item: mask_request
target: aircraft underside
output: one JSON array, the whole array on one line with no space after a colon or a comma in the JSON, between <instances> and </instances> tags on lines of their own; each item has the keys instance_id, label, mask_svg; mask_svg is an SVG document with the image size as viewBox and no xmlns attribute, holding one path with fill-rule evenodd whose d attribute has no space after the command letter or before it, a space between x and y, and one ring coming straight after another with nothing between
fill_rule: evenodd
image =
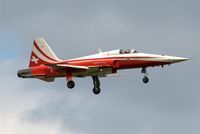
<instances>
[{"instance_id":1,"label":"aircraft underside","mask_svg":"<svg viewBox=\"0 0 200 134\"><path fill-rule=\"evenodd\" d=\"M147 76L148 74L145 67L140 66L134 63L134 61L130 62L131 61L123 61L119 63L118 64L118 68L108 67L91 67L90 69L86 70L81 70L72 69L74 70L64 69L60 69L52 67L45 66L43 65L38 68L39 67L32 67L31 69L27 69L21 72L18 72L19 78L21 74L23 78L37 78L44 81L48 82L52 82L56 79L54 78L62 77L66 77L67 82L67 86L70 90L71 89L75 87L75 82L73 81L73 77L92 77L94 87L93 89L93 93L95 94L99 94L101 90L100 85L99 77L106 77L110 75L111 74L116 74L117 76L117 70L125 69L138 68L142 68L141 74L142 72L144 75L143 81L144 83L148 83L149 82L149 78ZM156 64L155 65L155 61L152 65L149 61L148 64L149 62L148 66L164 65L165 64L160 62ZM146 64L148 63L144 64L142 65L148 65ZM130 64L130 63L132 63L131 67ZM128 65L129 62L129 67ZM39 72L37 71L40 70Z\"/></svg>"}]
</instances>

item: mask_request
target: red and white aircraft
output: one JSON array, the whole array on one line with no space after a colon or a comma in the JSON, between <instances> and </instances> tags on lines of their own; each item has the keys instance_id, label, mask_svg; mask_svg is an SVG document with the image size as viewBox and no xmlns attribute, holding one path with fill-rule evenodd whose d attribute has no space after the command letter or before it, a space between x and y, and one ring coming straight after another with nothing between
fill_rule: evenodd
<instances>
[{"instance_id":1,"label":"red and white aircraft","mask_svg":"<svg viewBox=\"0 0 200 134\"><path fill-rule=\"evenodd\" d=\"M141 74L142 72L144 75L143 82L148 84L149 78L148 80L146 68L149 67L169 65L175 63L185 61L190 59L186 58L152 54L140 53L133 49L131 50L129 49L125 50L121 49L103 52L99 49L99 53L92 55L73 59L65 60L60 60L54 53L43 38L38 38L34 40L32 52L31 54L29 68L17 71L18 77L27 78L37 78L49 82L53 82L56 77L66 77L67 83L68 88L73 89L76 83L73 81L73 77L83 77L92 76L94 86L93 90L94 94L99 94L101 90L100 85L99 77L104 77L114 75L118 70L123 69L138 68L142 68Z\"/></svg>"}]
</instances>

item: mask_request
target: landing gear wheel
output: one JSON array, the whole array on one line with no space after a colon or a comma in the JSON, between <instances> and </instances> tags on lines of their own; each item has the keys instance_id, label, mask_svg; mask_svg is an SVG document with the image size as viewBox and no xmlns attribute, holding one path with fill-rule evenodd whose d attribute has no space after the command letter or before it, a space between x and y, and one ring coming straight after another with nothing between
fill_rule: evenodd
<instances>
[{"instance_id":1,"label":"landing gear wheel","mask_svg":"<svg viewBox=\"0 0 200 134\"><path fill-rule=\"evenodd\" d=\"M67 87L70 89L74 88L75 84L75 82L71 80L67 82Z\"/></svg>"},{"instance_id":2,"label":"landing gear wheel","mask_svg":"<svg viewBox=\"0 0 200 134\"><path fill-rule=\"evenodd\" d=\"M97 95L97 93L98 95L101 91L100 87L94 87L93 89L93 93Z\"/></svg>"},{"instance_id":3,"label":"landing gear wheel","mask_svg":"<svg viewBox=\"0 0 200 134\"><path fill-rule=\"evenodd\" d=\"M148 83L149 81L149 79L146 75L143 79L144 84L145 83Z\"/></svg>"}]
</instances>

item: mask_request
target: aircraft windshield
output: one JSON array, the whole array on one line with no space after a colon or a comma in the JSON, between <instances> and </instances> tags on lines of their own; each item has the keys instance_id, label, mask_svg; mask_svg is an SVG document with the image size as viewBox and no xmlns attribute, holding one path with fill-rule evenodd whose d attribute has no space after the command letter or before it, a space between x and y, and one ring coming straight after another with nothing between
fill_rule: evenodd
<instances>
[{"instance_id":1,"label":"aircraft windshield","mask_svg":"<svg viewBox=\"0 0 200 134\"><path fill-rule=\"evenodd\" d=\"M132 53L136 53L138 52L134 49L130 50L130 49L123 50L125 49L120 49L119 53L122 54L128 54Z\"/></svg>"}]
</instances>

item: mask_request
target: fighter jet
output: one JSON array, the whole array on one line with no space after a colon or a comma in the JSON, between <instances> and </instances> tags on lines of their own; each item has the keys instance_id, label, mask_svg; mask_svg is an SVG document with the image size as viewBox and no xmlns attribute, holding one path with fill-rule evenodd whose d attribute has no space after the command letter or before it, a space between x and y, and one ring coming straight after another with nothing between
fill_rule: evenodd
<instances>
[{"instance_id":1,"label":"fighter jet","mask_svg":"<svg viewBox=\"0 0 200 134\"><path fill-rule=\"evenodd\" d=\"M106 77L116 75L118 70L127 69L137 68L141 68L141 73L144 74L143 82L148 84L149 80L147 70L148 67L162 66L189 60L189 58L178 57L172 56L152 54L142 53L139 52L134 49L119 49L103 52L101 50L96 54L91 55L83 57L65 60L62 60L58 58L43 38L36 38L33 43L32 53L30 59L29 68L20 70L17 73L18 77L25 78L36 78L48 82L53 82L56 78L61 77L65 77L67 82L67 86L70 90L75 87L75 83L73 79L75 77L92 77L94 87L92 92L95 94L99 94L101 91L99 77Z\"/></svg>"}]
</instances>

